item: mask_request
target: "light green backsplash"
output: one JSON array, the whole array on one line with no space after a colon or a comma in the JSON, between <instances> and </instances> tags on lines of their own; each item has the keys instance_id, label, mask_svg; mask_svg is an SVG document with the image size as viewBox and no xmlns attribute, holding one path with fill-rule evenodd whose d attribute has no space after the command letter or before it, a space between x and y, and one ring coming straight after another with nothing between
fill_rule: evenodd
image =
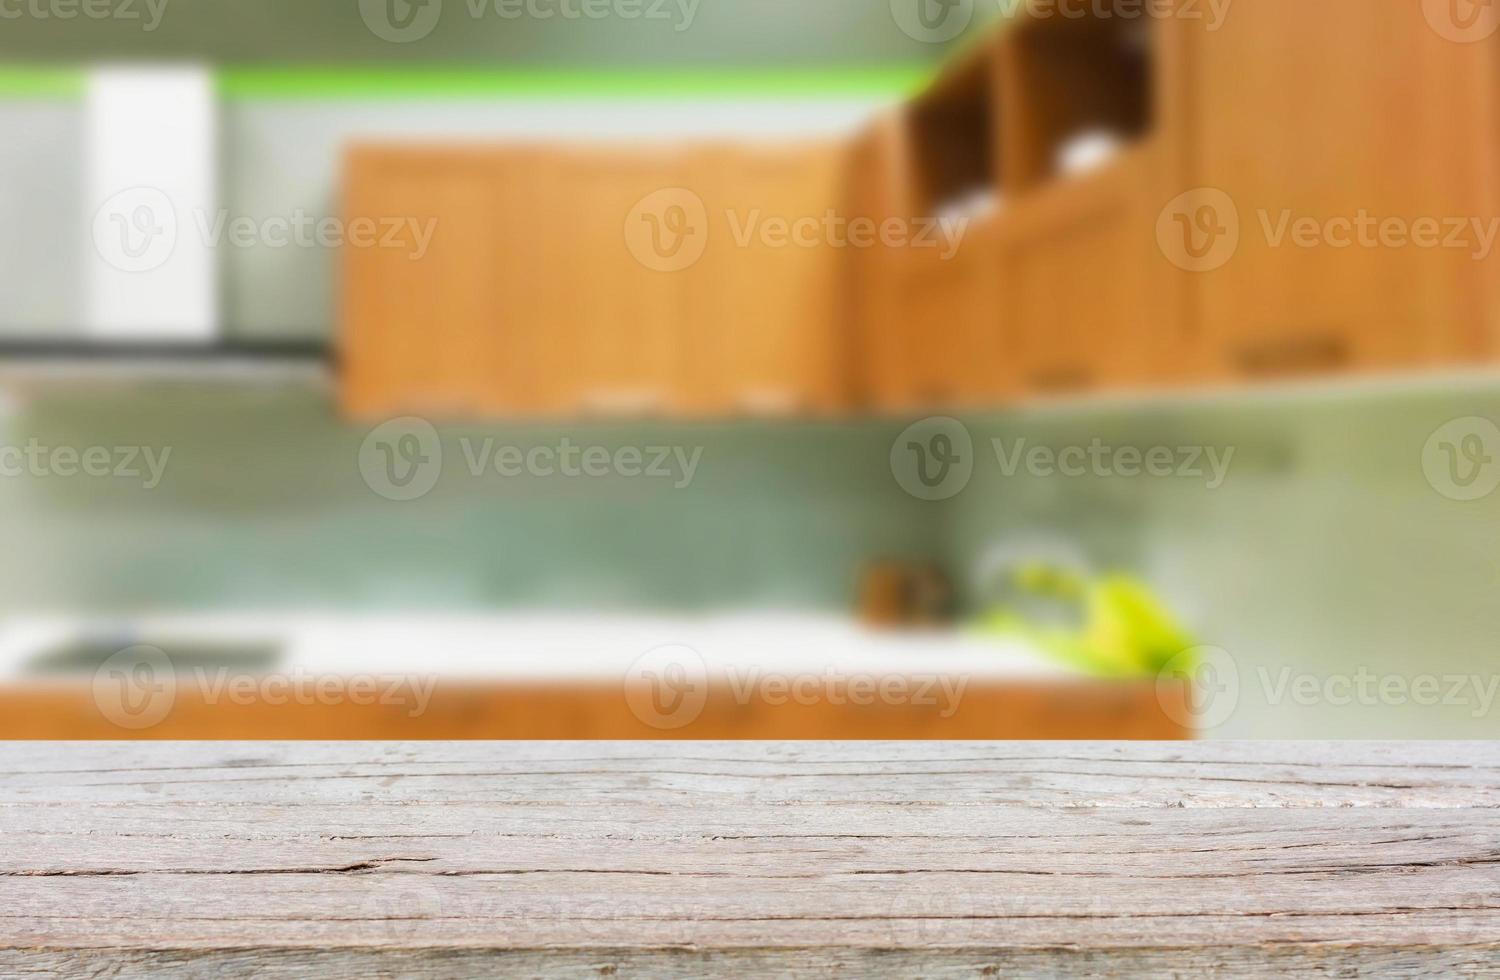
<instances>
[{"instance_id":1,"label":"light green backsplash","mask_svg":"<svg viewBox=\"0 0 1500 980\"><path fill-rule=\"evenodd\" d=\"M973 573L987 549L998 544L1075 548L1100 567L1134 571L1159 588L1190 623L1203 643L1226 649L1239 665L1239 708L1214 737L1500 737L1500 699L1481 717L1475 700L1460 704L1304 705L1275 693L1286 669L1325 677L1369 672L1411 679L1422 674L1500 676L1500 493L1466 504L1438 493L1423 475L1422 450L1433 431L1449 420L1473 415L1500 420L1500 392L1494 384L1446 392L1435 382L1430 390L1358 390L1336 395L1276 394L1189 401L1154 408L1040 411L970 420L979 460L973 481L944 510L945 541L957 571ZM999 437L1010 454L1019 436L1044 446L1089 445L1096 436L1109 446L1210 446L1236 449L1228 478L1215 490L1200 478L1004 476L990 441ZM970 607L983 602L969 574Z\"/></svg>"},{"instance_id":2,"label":"light green backsplash","mask_svg":"<svg viewBox=\"0 0 1500 980\"><path fill-rule=\"evenodd\" d=\"M82 392L47 389L13 405L4 423L5 444L172 447L166 477L156 490L130 480L25 477L0 480L1 613L129 613L226 609L479 611L512 608L682 610L760 607L848 610L861 562L888 553L944 558L964 585L969 610L983 606L974 573L991 547L1073 549L1104 569L1129 570L1159 590L1205 643L1228 650L1238 667L1239 707L1210 737L1500 737L1497 706L1484 713L1471 695L1456 703L1306 704L1274 693L1287 671L1315 676L1489 677L1500 673L1500 494L1467 504L1443 497L1425 478L1420 454L1431 433L1453 417L1500 417L1500 387L1239 396L1147 406L1050 409L967 419L977 447L975 475L960 495L941 503L918 502L897 488L888 460L900 423L828 424L493 426L443 429L445 473L434 492L416 502L391 502L367 489L356 458L366 429L336 420L324 392L304 386L157 385ZM488 436L501 444L704 447L698 474L686 490L652 480L470 477L459 440ZM1002 473L990 439L1001 438L1009 452L1021 436L1034 445L1213 447L1236 452L1223 485L1210 490L1203 477L1044 477Z\"/></svg>"},{"instance_id":3,"label":"light green backsplash","mask_svg":"<svg viewBox=\"0 0 1500 980\"><path fill-rule=\"evenodd\" d=\"M882 425L702 425L494 426L444 429L444 476L421 501L391 502L368 490L356 461L366 429L336 420L323 392L300 386L255 387L179 384L33 396L3 421L4 445L22 445L33 436L47 446L171 446L164 480L149 491L140 479L29 477L0 479L0 528L7 543L0 578L5 612L75 611L84 613L242 609L405 609L473 611L520 607L703 609L763 607L849 609L859 562L876 553L933 553L935 513L904 495L890 480L886 452L890 436ZM689 488L645 478L471 477L459 440L464 436L527 448L570 439L574 445L703 447L701 462Z\"/></svg>"}]
</instances>

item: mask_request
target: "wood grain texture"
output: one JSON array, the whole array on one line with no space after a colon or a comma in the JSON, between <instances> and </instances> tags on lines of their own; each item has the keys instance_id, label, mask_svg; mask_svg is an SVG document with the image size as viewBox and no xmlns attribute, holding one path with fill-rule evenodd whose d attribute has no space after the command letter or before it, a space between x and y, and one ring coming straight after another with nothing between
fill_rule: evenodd
<instances>
[{"instance_id":1,"label":"wood grain texture","mask_svg":"<svg viewBox=\"0 0 1500 980\"><path fill-rule=\"evenodd\" d=\"M1488 743L636 743L18 743L0 747L0 973L202 976L707 975L1011 976L1102 975L1492 975L1500 963L1500 751Z\"/></svg>"}]
</instances>

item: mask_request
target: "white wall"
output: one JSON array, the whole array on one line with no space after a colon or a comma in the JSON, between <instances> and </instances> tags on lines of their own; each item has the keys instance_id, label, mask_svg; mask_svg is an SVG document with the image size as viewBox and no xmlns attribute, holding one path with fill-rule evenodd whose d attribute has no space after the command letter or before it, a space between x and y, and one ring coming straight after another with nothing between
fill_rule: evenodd
<instances>
[{"instance_id":1,"label":"white wall","mask_svg":"<svg viewBox=\"0 0 1500 980\"><path fill-rule=\"evenodd\" d=\"M83 201L84 119L81 103L68 99L31 98L0 101L0 214L0 339L38 338L56 341L78 336L84 325L84 306L81 288L85 249Z\"/></svg>"}]
</instances>

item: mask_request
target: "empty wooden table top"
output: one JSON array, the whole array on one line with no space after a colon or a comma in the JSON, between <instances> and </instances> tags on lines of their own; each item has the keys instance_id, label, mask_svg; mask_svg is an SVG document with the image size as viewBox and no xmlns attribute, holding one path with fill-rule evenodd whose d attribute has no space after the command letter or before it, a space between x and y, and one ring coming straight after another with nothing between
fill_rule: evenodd
<instances>
[{"instance_id":1,"label":"empty wooden table top","mask_svg":"<svg viewBox=\"0 0 1500 980\"><path fill-rule=\"evenodd\" d=\"M159 743L13 743L0 746L0 974L105 972L115 975L516 975L583 976L819 975L842 970L849 976L1265 973L1441 975L1500 971L1500 749L1488 743Z\"/></svg>"}]
</instances>

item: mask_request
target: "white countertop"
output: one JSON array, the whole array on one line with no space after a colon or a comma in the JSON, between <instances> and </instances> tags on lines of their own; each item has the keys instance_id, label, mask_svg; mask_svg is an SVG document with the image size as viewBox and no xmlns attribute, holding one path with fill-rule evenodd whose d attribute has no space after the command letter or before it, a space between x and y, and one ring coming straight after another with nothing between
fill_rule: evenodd
<instances>
[{"instance_id":1,"label":"white countertop","mask_svg":"<svg viewBox=\"0 0 1500 980\"><path fill-rule=\"evenodd\" d=\"M369 616L260 614L157 616L91 620L68 617L13 617L0 621L0 682L26 677L26 664L39 654L77 640L161 646L170 654L174 643L260 642L283 651L272 671L328 675L421 673L455 678L532 681L618 678L646 653L664 646L685 646L699 654L710 673L747 670L796 673L950 674L1007 679L1058 679L1079 676L1073 669L1040 656L1022 644L955 631L877 632L844 617L778 613L687 617L615 616L559 613L471 616Z\"/></svg>"}]
</instances>

